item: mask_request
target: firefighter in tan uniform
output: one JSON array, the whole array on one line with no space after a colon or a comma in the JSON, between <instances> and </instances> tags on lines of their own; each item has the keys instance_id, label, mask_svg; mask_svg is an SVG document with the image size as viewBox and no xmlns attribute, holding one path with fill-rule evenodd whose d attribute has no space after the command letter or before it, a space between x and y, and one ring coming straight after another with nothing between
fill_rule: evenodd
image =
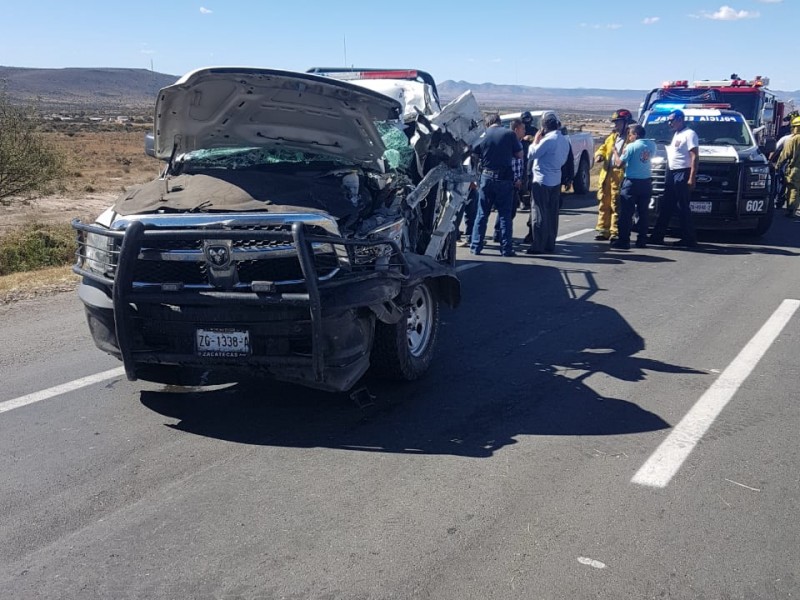
<instances>
[{"instance_id":1,"label":"firefighter in tan uniform","mask_svg":"<svg viewBox=\"0 0 800 600\"><path fill-rule=\"evenodd\" d=\"M791 131L792 135L784 145L777 163L779 167L785 165L787 196L787 204L786 215L790 217L795 216L800 217L800 116L795 116L791 122Z\"/></svg>"},{"instance_id":2,"label":"firefighter in tan uniform","mask_svg":"<svg viewBox=\"0 0 800 600\"><path fill-rule=\"evenodd\" d=\"M614 130L596 151L595 161L601 165L599 176L597 196L598 202L598 219L596 227L596 240L616 240L618 235L617 212L617 204L621 183L624 176L624 168L613 166L613 156L615 148L620 156L626 139L625 132L628 125L633 124L634 120L629 110L619 109L612 114L611 120L614 126Z\"/></svg>"}]
</instances>

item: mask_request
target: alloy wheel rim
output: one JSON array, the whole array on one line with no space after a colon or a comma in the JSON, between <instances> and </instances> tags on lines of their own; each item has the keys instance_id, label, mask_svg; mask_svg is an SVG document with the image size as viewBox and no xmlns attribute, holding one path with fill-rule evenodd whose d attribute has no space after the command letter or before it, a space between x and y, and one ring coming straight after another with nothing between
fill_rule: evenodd
<instances>
[{"instance_id":1,"label":"alloy wheel rim","mask_svg":"<svg viewBox=\"0 0 800 600\"><path fill-rule=\"evenodd\" d=\"M407 323L407 336L409 352L416 357L424 353L432 334L433 312L433 301L431 293L426 285L420 285L415 288L411 298Z\"/></svg>"}]
</instances>

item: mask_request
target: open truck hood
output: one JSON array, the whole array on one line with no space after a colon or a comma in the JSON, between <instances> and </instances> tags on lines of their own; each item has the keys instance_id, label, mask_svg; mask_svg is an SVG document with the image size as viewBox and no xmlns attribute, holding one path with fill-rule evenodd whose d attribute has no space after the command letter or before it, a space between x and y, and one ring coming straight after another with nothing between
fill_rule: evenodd
<instances>
[{"instance_id":1,"label":"open truck hood","mask_svg":"<svg viewBox=\"0 0 800 600\"><path fill-rule=\"evenodd\" d=\"M156 103L154 143L156 157L163 159L171 157L174 147L177 154L203 149L235 147L258 147L334 156L374 169L385 148L374 122L398 120L403 112L401 104L388 96L347 82L305 73L267 69L240 67L216 67L194 70L160 92Z\"/></svg>"}]
</instances>

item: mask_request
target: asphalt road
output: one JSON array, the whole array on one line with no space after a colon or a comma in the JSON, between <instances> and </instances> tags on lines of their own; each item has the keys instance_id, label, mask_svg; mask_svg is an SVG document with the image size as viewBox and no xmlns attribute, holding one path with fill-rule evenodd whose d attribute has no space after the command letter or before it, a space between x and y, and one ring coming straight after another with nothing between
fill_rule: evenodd
<instances>
[{"instance_id":1,"label":"asphalt road","mask_svg":"<svg viewBox=\"0 0 800 600\"><path fill-rule=\"evenodd\" d=\"M120 363L93 348L77 296L70 293L0 307L0 597L17 599L38 598L535 599L766 599L800 597L800 469L798 388L800 224L780 217L762 241L731 234L706 235L698 252L663 247L617 252L593 240L594 208L589 199L567 199L558 234L578 234L560 242L555 256L501 258L496 244L476 258L461 249L463 304L444 312L437 359L424 380L403 386L367 381L372 403L281 384L250 383L199 391L128 381L116 371ZM526 215L520 214L515 227L521 236Z\"/></svg>"}]
</instances>

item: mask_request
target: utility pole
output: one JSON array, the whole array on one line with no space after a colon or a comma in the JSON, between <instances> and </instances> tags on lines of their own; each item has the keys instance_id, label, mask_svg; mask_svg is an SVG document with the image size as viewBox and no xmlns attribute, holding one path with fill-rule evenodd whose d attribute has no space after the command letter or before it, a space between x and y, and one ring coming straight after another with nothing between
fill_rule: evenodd
<instances>
[{"instance_id":1,"label":"utility pole","mask_svg":"<svg viewBox=\"0 0 800 600\"><path fill-rule=\"evenodd\" d=\"M344 66L347 67L347 52L346 39L346 35L343 35L343 41L344 61Z\"/></svg>"}]
</instances>

